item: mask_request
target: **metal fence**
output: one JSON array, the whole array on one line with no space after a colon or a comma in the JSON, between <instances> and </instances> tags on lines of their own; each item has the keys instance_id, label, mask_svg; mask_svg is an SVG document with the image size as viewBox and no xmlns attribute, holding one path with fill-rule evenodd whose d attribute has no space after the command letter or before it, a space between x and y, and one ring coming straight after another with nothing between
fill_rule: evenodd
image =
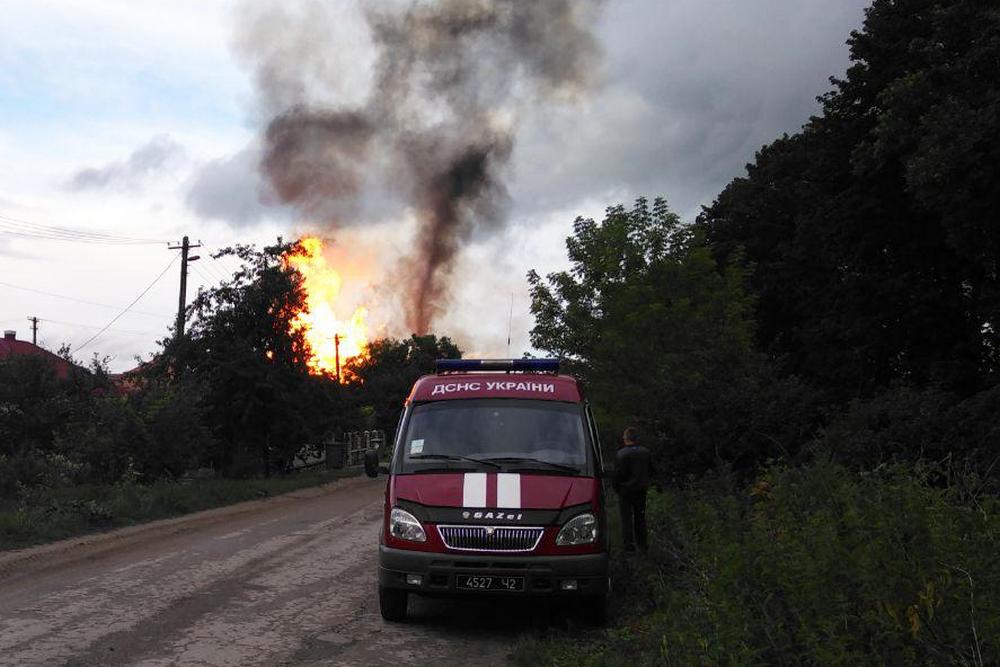
<instances>
[{"instance_id":1,"label":"metal fence","mask_svg":"<svg viewBox=\"0 0 1000 667\"><path fill-rule=\"evenodd\" d=\"M383 453L386 441L386 433L381 430L367 430L343 433L339 438L332 437L322 444L305 444L296 455L291 464L291 469L302 469L322 465L333 468L340 468L350 466L358 466L363 464L365 450L374 450Z\"/></svg>"},{"instance_id":2,"label":"metal fence","mask_svg":"<svg viewBox=\"0 0 1000 667\"><path fill-rule=\"evenodd\" d=\"M386 439L385 431L379 430L367 430L363 431L348 432L344 434L345 453L346 451L345 464L348 466L363 464L364 454L366 450L384 451L384 447Z\"/></svg>"}]
</instances>

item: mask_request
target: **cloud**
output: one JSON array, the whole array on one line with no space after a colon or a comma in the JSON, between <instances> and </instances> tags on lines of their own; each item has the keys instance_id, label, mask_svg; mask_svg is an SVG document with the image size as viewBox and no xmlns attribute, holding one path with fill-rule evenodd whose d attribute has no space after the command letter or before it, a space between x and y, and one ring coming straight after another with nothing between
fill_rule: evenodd
<instances>
[{"instance_id":1,"label":"cloud","mask_svg":"<svg viewBox=\"0 0 1000 667\"><path fill-rule=\"evenodd\" d=\"M290 231L293 212L272 204L258 174L260 148L246 145L248 130L287 108L287 98L312 106L357 107L371 95L377 55L359 2L310 1L246 3L261 16L260 31L234 40L234 9L229 2L204 10L197 0L85 3L62 0L41 3L24 0L4 16L10 43L0 56L0 77L8 94L0 103L0 151L9 156L2 188L39 203L38 210L1 212L44 222L126 231L140 219L151 234L168 238L188 232L255 240ZM605 60L597 74L604 85L588 101L538 109L515 104L519 130L508 167L512 226L499 238L471 237L453 277L460 291L443 321L442 333L453 324L468 332L467 346L487 350L504 336L511 291L516 291L513 350L531 322L522 293L527 268L544 273L565 267L564 243L576 214L600 216L604 206L644 195L668 195L673 208L689 219L743 169L759 146L796 129L819 109L814 97L829 88L825 77L842 73L848 62L847 36L861 24L867 0L708 2L704 0L607 1L593 24ZM333 20L299 21L303 41L325 41L335 46L320 59L301 62L298 47L286 53L298 78L276 80L276 86L294 86L279 101L255 100L253 77L276 76L275 70L246 71L247 56L286 48L272 33L311 7L330 13ZM413 239L399 232L410 214L393 182L384 182L357 210L330 213L346 220L386 222L384 236L397 239L401 254ZM45 262L2 258L44 289L62 291L45 280L91 271L95 260L70 243L45 247ZM131 152L164 127L188 152L173 172L127 178ZM138 257L111 247L101 261L125 266L120 273L141 279L162 249ZM100 300L128 303L131 281L109 279L94 288L109 294ZM169 313L176 301L175 285L164 280L149 297ZM15 313L32 312L36 301L3 296ZM79 173L78 190L97 195L125 191L130 197L77 196L71 186ZM124 360L152 343L140 347L109 346ZM117 144L111 164L89 157ZM83 310L61 318L89 321L90 312ZM214 227L208 220L220 220L239 232ZM17 240L6 251L28 246ZM508 261L493 259L491 247Z\"/></svg>"},{"instance_id":2,"label":"cloud","mask_svg":"<svg viewBox=\"0 0 1000 667\"><path fill-rule=\"evenodd\" d=\"M596 98L582 108L547 109L528 117L513 160L514 176L511 192L516 217L529 220L547 211L561 209L583 199L624 193L628 197L664 194L679 213L688 217L703 203L709 203L733 177L739 176L756 151L785 132L794 132L820 109L815 98L830 88L827 76L842 75L849 61L845 42L851 30L859 27L869 0L829 0L801 3L774 0L734 3L714 3L692 0L649 3L638 0L622 0L607 4L597 33L606 53L605 85Z\"/></svg>"},{"instance_id":3,"label":"cloud","mask_svg":"<svg viewBox=\"0 0 1000 667\"><path fill-rule=\"evenodd\" d=\"M259 147L254 143L233 155L204 163L196 169L188 185L185 197L186 204L198 217L223 221L234 227L247 227L271 218L288 216L288 209L272 204L276 199L267 184L261 177L259 170L261 155Z\"/></svg>"},{"instance_id":4,"label":"cloud","mask_svg":"<svg viewBox=\"0 0 1000 667\"><path fill-rule=\"evenodd\" d=\"M126 190L138 190L151 178L175 168L184 161L185 152L183 147L166 134L155 135L149 142L137 148L123 161L114 161L100 167L88 167L75 172L66 184L66 188L73 191L79 191L109 189Z\"/></svg>"},{"instance_id":5,"label":"cloud","mask_svg":"<svg viewBox=\"0 0 1000 667\"><path fill-rule=\"evenodd\" d=\"M545 273L563 256L562 241L576 214L600 214L602 207L644 196L666 195L675 210L689 220L753 159L754 151L786 132L794 132L819 108L815 98L829 88L827 76L842 74L849 60L845 42L851 30L860 26L867 0L822 0L792 5L784 0L759 0L753 3L707 3L702 0L671 0L653 4L639 0L618 0L604 5L591 24L605 59L583 59L584 77L601 83L593 95L533 105L524 77L515 77L510 86L511 101L489 116L492 124L518 127L510 162L496 176L508 185L510 212L516 227L512 234L495 235L481 220L461 241L459 253L479 257L478 245L502 248L523 233L544 243L523 243L505 276L504 289L482 292L508 295L531 266ZM302 110L322 110L300 136L298 157L294 179L279 180L279 191L301 191L302 174L311 179L326 177L318 162L346 163L349 185L358 181L360 194L345 207L342 198L345 170L336 170L304 216L319 223L334 221L340 226L403 220L412 214L402 187L390 177L399 169L399 156L361 168L356 155L331 152L323 130L345 120L344 110L370 106L378 83L378 51L363 17L341 4L246 2L250 18L240 23L235 42L241 59L258 65L251 70L259 94L252 114L259 126L276 117L275 133L303 115ZM258 224L277 214L291 216L259 173L265 156L259 143L201 167L192 179L185 201L196 214L242 227ZM481 293L459 300L448 311L448 323L468 322L470 332L497 303L484 307ZM490 283L463 260L449 280L462 295L465 282ZM442 120L450 117L432 104L429 122L452 142L460 133ZM420 165L437 161L448 141L420 148ZM484 65L474 89L491 102L489 66ZM401 107L396 111L411 124L426 119L414 110ZM487 64L497 54L486 48L475 53Z\"/></svg>"},{"instance_id":6,"label":"cloud","mask_svg":"<svg viewBox=\"0 0 1000 667\"><path fill-rule=\"evenodd\" d=\"M605 61L593 74L604 83L590 100L556 106L517 105L520 127L510 163L509 193L513 220L529 224L556 211L568 210L584 200L626 201L641 195L666 195L675 209L689 220L752 160L755 150L786 132L794 132L819 108L815 98L829 88L827 76L842 74L848 62L847 39L851 30L859 27L869 0L821 0L793 5L783 0L760 0L754 3L707 3L702 0L672 0L653 4L641 0L620 0L604 4L594 27ZM354 10L330 9L337 20L292 21L291 8L272 15L274 3L248 3L268 20L259 22L268 29L237 42L241 57L272 59L300 54L299 47L284 53L273 34L277 26L336 26L338 34L321 36L326 43L350 46L316 62L297 60L299 67L272 68L254 72L283 95L258 101L263 118L286 109L290 99L310 104L351 106L371 93L371 77L375 62L366 25ZM238 225L254 224L276 209L260 205L261 179L256 175L258 154L243 151L201 170L187 198L194 211ZM333 200L323 214L346 224L401 216L405 209L398 191L386 183L367 183L363 199L347 211ZM214 196L224 172L235 186L221 202ZM286 70L297 72L301 80L279 78ZM300 40L311 43L321 37L303 32ZM318 4L301 6L316 11ZM348 52L357 58L337 57Z\"/></svg>"}]
</instances>

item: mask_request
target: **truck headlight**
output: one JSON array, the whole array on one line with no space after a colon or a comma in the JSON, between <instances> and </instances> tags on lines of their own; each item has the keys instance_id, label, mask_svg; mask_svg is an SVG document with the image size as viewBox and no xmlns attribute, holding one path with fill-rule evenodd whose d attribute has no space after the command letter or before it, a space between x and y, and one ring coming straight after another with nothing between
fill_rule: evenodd
<instances>
[{"instance_id":1,"label":"truck headlight","mask_svg":"<svg viewBox=\"0 0 1000 667\"><path fill-rule=\"evenodd\" d=\"M392 536L399 539L416 542L426 542L426 534L420 522L410 513L400 508L392 508L389 519L389 531Z\"/></svg>"},{"instance_id":2,"label":"truck headlight","mask_svg":"<svg viewBox=\"0 0 1000 667\"><path fill-rule=\"evenodd\" d=\"M569 546L594 543L597 539L598 533L598 523L596 517L591 513L584 513L574 517L565 524L559 532L555 541L556 545L563 546Z\"/></svg>"}]
</instances>

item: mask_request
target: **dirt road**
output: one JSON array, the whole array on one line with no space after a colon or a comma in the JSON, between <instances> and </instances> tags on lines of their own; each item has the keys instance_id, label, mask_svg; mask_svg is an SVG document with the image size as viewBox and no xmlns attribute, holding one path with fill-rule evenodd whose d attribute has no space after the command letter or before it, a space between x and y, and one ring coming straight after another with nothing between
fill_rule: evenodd
<instances>
[{"instance_id":1,"label":"dirt road","mask_svg":"<svg viewBox=\"0 0 1000 667\"><path fill-rule=\"evenodd\" d=\"M413 620L405 624L386 624L379 615L375 591L375 551L384 479L373 481L357 478L276 498L18 553L0 554L0 665L391 665L456 664L459 660L480 665L503 664L514 640L530 624L524 609L503 605L416 600L411 605Z\"/></svg>"}]
</instances>

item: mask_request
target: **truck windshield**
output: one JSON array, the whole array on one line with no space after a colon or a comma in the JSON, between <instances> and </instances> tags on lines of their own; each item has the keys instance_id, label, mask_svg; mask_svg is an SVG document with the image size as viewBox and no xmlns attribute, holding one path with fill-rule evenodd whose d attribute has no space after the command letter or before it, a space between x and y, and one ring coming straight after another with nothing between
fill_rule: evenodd
<instances>
[{"instance_id":1,"label":"truck windshield","mask_svg":"<svg viewBox=\"0 0 1000 667\"><path fill-rule=\"evenodd\" d=\"M526 471L533 470L554 474L589 474L589 461L583 408L580 404L535 400L499 399L476 399L426 403L413 406L401 444L399 472L419 472L434 469Z\"/></svg>"}]
</instances>

